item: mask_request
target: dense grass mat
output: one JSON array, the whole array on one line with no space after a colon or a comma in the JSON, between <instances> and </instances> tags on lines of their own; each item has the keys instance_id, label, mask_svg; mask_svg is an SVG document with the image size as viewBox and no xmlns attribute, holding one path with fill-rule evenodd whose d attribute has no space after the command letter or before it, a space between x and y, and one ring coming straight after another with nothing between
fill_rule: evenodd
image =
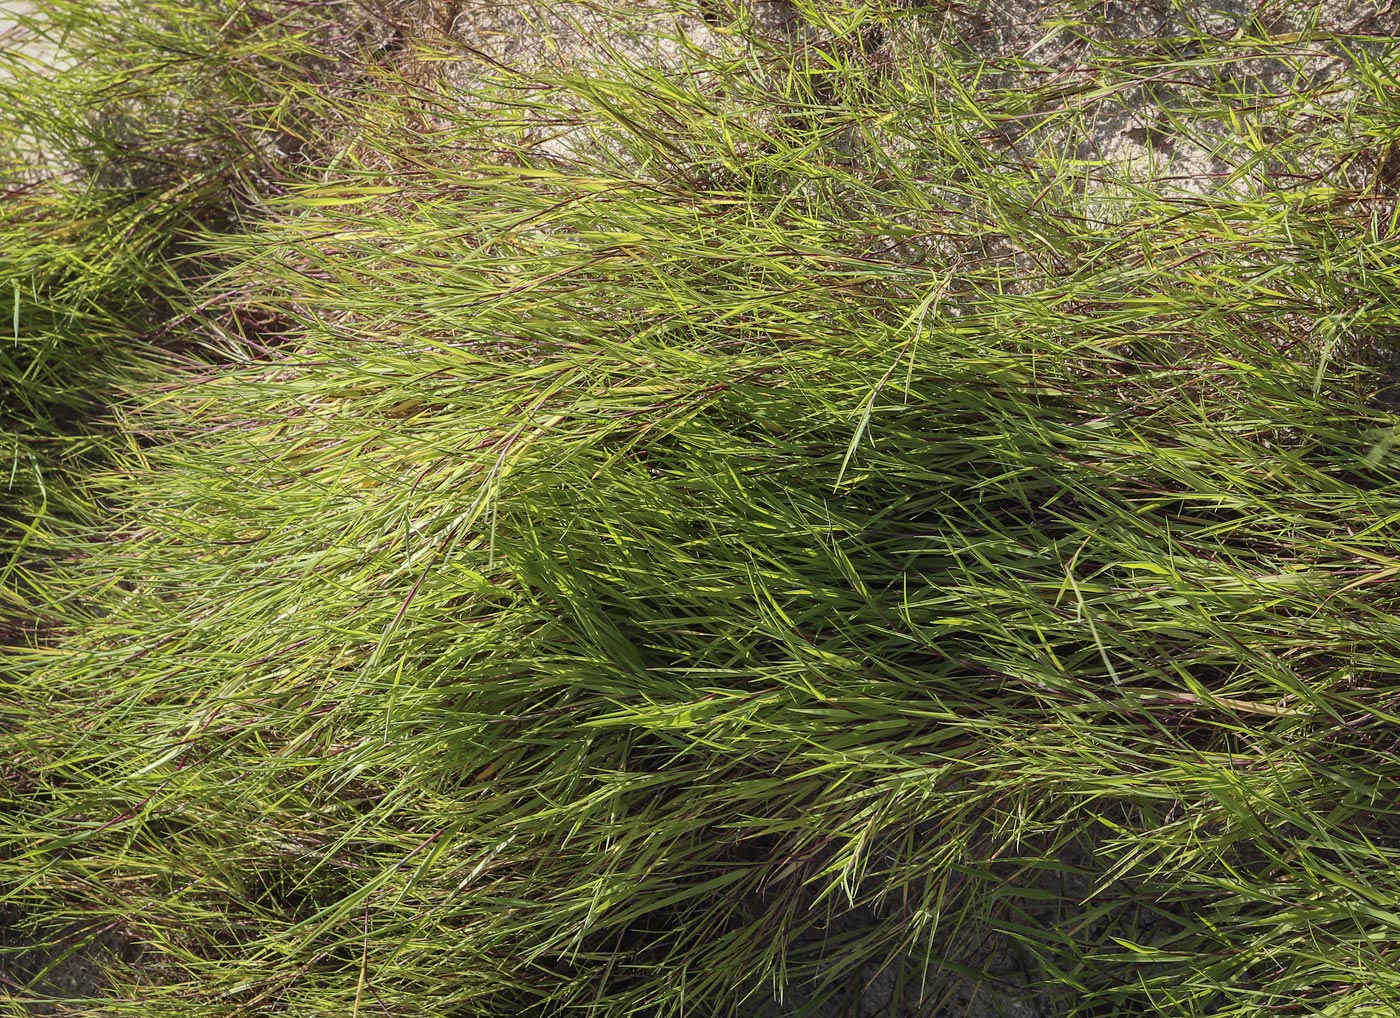
<instances>
[{"instance_id":1,"label":"dense grass mat","mask_svg":"<svg viewBox=\"0 0 1400 1018\"><path fill-rule=\"evenodd\" d=\"M449 20L431 52L364 28L358 78L303 86L309 141L228 171L236 200L183 236L154 341L175 344L193 363L123 389L122 455L82 482L112 515L89 532L47 535L68 557L37 581L56 617L47 637L13 647L0 740L7 769L0 852L17 1000L55 995L53 973L86 950L110 971L73 1014L522 1015L849 1014L878 989L889 1012L1108 1015L1390 1014L1400 999L1396 779L1400 483L1386 370L1397 325L1394 202L1383 168L1398 119L1384 41L1348 43L1345 112L1318 128L1301 85L1253 108L1206 97L1192 114L1281 132L1194 193L1114 171L1053 141L1083 122L1072 103L1037 113L1043 148L990 144L987 131L1036 107L986 56L959 44L938 10L802 6L811 33L775 41L741 16L676 23L666 68L616 44L590 67L464 65ZM1179 40L1176 72L1214 74L1240 51L1300 44L1245 26L1240 37ZM331 64L274 60L287 33L259 37L259 63L303 84ZM1117 51L1101 57L1101 74L1149 74ZM1344 168L1319 176L1320 148Z\"/></svg>"}]
</instances>

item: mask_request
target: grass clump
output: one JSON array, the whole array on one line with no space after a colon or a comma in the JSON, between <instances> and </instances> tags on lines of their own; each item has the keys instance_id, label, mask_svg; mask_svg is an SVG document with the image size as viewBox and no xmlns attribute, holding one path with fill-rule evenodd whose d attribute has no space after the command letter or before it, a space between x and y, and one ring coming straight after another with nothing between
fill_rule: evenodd
<instances>
[{"instance_id":1,"label":"grass clump","mask_svg":"<svg viewBox=\"0 0 1400 1018\"><path fill-rule=\"evenodd\" d=\"M318 90L317 122L358 126L270 187L248 177L239 217L188 240L207 272L166 316L225 362L170 372L133 393L121 425L142 450L88 481L114 511L104 541L42 579L49 600L74 604L56 644L17 646L1 745L15 775L0 832L0 867L17 927L89 938L114 930L140 949L85 1006L94 1014L744 1015L855 1012L861 997L901 1014L984 1001L1057 1015L1387 1014L1397 1003L1395 671L1399 649L1390 530L1400 508L1384 363L1399 315L1385 176L1318 178L1311 135L1295 125L1319 97L1285 88L1251 112L1293 132L1195 195L1121 173L1055 140L1084 129L1085 109L997 82L1015 69L963 45L938 11L820 5L797 39L665 7L686 74L634 59L625 41L576 74L560 28L553 62L443 72L423 49L367 74L373 94ZM1355 39L1334 143L1356 154L1390 144L1382 43ZM1197 67L1214 74L1243 44L1199 33ZM1012 143L987 136L1030 111L1037 127ZM18 997L54 995L32 971Z\"/></svg>"},{"instance_id":2,"label":"grass clump","mask_svg":"<svg viewBox=\"0 0 1400 1018\"><path fill-rule=\"evenodd\" d=\"M307 127L317 84L334 94L337 45L354 36L354 23L296 16L271 5L245 5L232 13L178 5L149 5L126 11L51 0L15 14L0 61L0 97L7 111L0 146L0 306L6 341L0 351L0 429L6 484L0 503L5 632L11 637L53 624L52 605L34 596L33 571L47 572L55 547L43 547L44 534L63 524L93 519L87 474L130 456L140 437L112 431L113 411L142 380L196 351L205 362L243 355L247 334L195 335L178 327L198 301L191 292L210 276L212 262L196 238L229 228L231 211L260 188L276 188L275 176L316 144ZM267 78L273 67L296 69L302 104Z\"/></svg>"}]
</instances>

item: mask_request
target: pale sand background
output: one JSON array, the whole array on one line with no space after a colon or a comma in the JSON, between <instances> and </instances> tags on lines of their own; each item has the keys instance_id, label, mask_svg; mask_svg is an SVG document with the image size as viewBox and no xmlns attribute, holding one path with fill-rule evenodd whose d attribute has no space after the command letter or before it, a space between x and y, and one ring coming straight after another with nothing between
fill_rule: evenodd
<instances>
[{"instance_id":1,"label":"pale sand background","mask_svg":"<svg viewBox=\"0 0 1400 1018\"><path fill-rule=\"evenodd\" d=\"M29 30L17 20L34 13L34 5L26 0L0 0L0 81L8 75L11 58L52 66L61 66L62 61L57 57L57 47L47 37ZM19 153L19 159L38 166L44 163L44 154L37 140L32 137L0 139L6 146ZM12 169L23 174L25 168L15 168L12 157L3 156L4 149L0 147L0 174L9 174Z\"/></svg>"},{"instance_id":2,"label":"pale sand background","mask_svg":"<svg viewBox=\"0 0 1400 1018\"><path fill-rule=\"evenodd\" d=\"M46 40L27 32L18 23L17 19L33 12L33 4L22 0L0 0L0 49L11 50L21 50L37 59L44 60L52 57L55 48Z\"/></svg>"}]
</instances>

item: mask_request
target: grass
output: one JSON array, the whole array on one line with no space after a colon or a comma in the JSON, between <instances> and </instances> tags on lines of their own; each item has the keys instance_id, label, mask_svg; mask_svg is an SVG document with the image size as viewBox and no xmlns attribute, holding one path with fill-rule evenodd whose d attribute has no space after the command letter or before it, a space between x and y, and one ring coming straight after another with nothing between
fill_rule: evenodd
<instances>
[{"instance_id":1,"label":"grass","mask_svg":"<svg viewBox=\"0 0 1400 1018\"><path fill-rule=\"evenodd\" d=\"M842 1013L883 995L891 1015L1029 1004L1045 1015L1387 1015L1400 1003L1395 734L1400 637L1392 531L1400 513L1389 374L1399 315L1390 148L1400 136L1392 44L1380 34L1294 38L1260 25L1096 46L1076 77L965 45L937 5L802 3L806 43L714 6L712 37L643 61L646 16L551 7L558 38L613 39L601 62L448 63L444 4L381 13L352 32L338 7L194 2L129 14L53 4L84 69L53 81L24 72L4 88L51 112L45 140L80 167L7 199L4 291L18 281L24 338L0 370L21 398L12 440L37 481L12 495L11 597L44 612L42 633L15 633L2 686L0 858L14 1014L45 1000L91 1015L757 1015L774 998L790 1013ZM1143 178L1076 144L1153 74L1189 83L1160 102L1176 136L1213 154L1214 191ZM109 971L76 997L55 976L84 951ZM93 162L93 108L145 125L137 142L108 132ZM1312 80L1302 52L1326 44L1346 55L1340 78ZM35 499L38 481L77 493L64 523ZM1267 62L1266 92L1246 95L1235 68ZM98 392L66 368L115 363ZM83 948L116 934L127 952Z\"/></svg>"}]
</instances>

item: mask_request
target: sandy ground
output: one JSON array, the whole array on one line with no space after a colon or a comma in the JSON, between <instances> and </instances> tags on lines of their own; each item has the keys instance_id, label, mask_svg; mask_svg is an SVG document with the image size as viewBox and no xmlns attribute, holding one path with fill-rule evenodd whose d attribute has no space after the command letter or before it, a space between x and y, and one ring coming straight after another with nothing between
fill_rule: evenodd
<instances>
[{"instance_id":1,"label":"sandy ground","mask_svg":"<svg viewBox=\"0 0 1400 1018\"><path fill-rule=\"evenodd\" d=\"M1242 56L1226 76L1175 74L1168 81L1144 81L1080 103L1075 127L1046 132L1042 124L1050 110L1033 110L988 143L1009 147L1028 160L1047 150L1075 156L1088 173L1101 166L1164 190L1198 194L1218 188L1228 175L1229 129L1207 115L1196 121L1180 111L1207 107L1210 93L1230 89L1255 97L1288 89L1291 80L1305 78L1310 89L1340 76L1348 61L1335 41L1286 41L1298 32L1390 35L1400 30L1400 16L1383 0L973 0L924 19L923 33L886 41L872 58L895 63L911 49L952 41L997 66L1011 66L1007 58L1033 60L1069 85L1091 79L1093 58L1130 51L1144 40L1206 34L1222 40L1261 32L1283 43L1266 55ZM406 8L406 23L431 26L430 41L452 40L469 48L474 55L444 66L443 82L466 99L478 74L503 66L523 70L553 69L585 72L616 59L690 75L695 54L745 51L738 34L725 31L725 14L733 12L768 43L800 44L820 38L789 0L713 0L719 16L709 21L666 14L662 0L639 0L608 7L570 0L485 4L417 0ZM598 139L557 130L540 132L537 151L567 160L579 158ZM982 85L1018 86L1016 70L994 70Z\"/></svg>"},{"instance_id":2,"label":"sandy ground","mask_svg":"<svg viewBox=\"0 0 1400 1018\"><path fill-rule=\"evenodd\" d=\"M20 23L20 19L33 14L34 6L25 0L0 0L0 51L21 52L26 55L41 60L52 59L54 48L50 41L28 30ZM1 73L4 65L0 65Z\"/></svg>"},{"instance_id":3,"label":"sandy ground","mask_svg":"<svg viewBox=\"0 0 1400 1018\"><path fill-rule=\"evenodd\" d=\"M0 0L0 81L10 74L10 61L29 61L51 65L58 65L57 47L41 33L32 30L26 19L34 13L34 5L24 0ZM25 161L37 164L44 162L42 148L36 138L28 137L0 139L0 174L8 175L12 169L23 175ZM20 166L15 165L15 155L6 155L7 151L17 153Z\"/></svg>"}]
</instances>

